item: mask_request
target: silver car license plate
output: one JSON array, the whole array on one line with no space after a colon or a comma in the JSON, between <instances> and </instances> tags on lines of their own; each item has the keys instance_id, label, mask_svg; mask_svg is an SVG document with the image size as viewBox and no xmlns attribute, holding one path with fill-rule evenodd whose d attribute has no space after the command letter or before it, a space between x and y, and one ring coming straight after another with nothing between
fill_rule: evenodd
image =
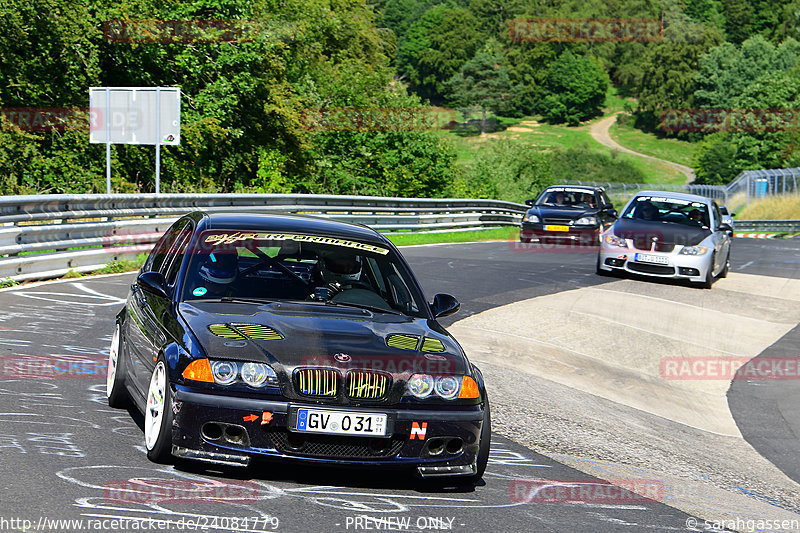
<instances>
[{"instance_id":1,"label":"silver car license plate","mask_svg":"<svg viewBox=\"0 0 800 533\"><path fill-rule=\"evenodd\" d=\"M664 256L649 254L636 253L634 261L641 262L668 265L669 263L669 257Z\"/></svg>"}]
</instances>

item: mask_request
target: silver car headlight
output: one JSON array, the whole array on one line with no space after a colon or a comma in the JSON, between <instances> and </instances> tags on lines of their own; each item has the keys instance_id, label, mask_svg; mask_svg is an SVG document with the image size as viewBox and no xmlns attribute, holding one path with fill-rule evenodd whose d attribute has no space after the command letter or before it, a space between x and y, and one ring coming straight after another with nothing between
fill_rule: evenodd
<instances>
[{"instance_id":1,"label":"silver car headlight","mask_svg":"<svg viewBox=\"0 0 800 533\"><path fill-rule=\"evenodd\" d=\"M597 225L597 218L594 216L586 216L588 217L583 217L575 221L575 225Z\"/></svg>"},{"instance_id":2,"label":"silver car headlight","mask_svg":"<svg viewBox=\"0 0 800 533\"><path fill-rule=\"evenodd\" d=\"M610 234L605 235L604 240L608 245L618 247L627 248L627 243L625 239L617 236L612 233L608 233Z\"/></svg>"},{"instance_id":3,"label":"silver car headlight","mask_svg":"<svg viewBox=\"0 0 800 533\"><path fill-rule=\"evenodd\" d=\"M680 255L690 255L694 256L703 255L708 251L708 248L703 246L685 246L680 250Z\"/></svg>"},{"instance_id":4,"label":"silver car headlight","mask_svg":"<svg viewBox=\"0 0 800 533\"><path fill-rule=\"evenodd\" d=\"M524 222L538 223L540 220L538 216L533 214L525 214L522 220Z\"/></svg>"}]
</instances>

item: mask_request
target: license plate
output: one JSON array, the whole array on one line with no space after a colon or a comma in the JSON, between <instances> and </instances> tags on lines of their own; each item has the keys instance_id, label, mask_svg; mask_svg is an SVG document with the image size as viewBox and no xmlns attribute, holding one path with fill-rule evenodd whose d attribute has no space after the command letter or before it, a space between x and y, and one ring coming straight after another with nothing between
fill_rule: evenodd
<instances>
[{"instance_id":1,"label":"license plate","mask_svg":"<svg viewBox=\"0 0 800 533\"><path fill-rule=\"evenodd\" d=\"M648 254L637 253L635 256L635 261L640 262L644 262L651 263L668 265L669 261L668 257Z\"/></svg>"},{"instance_id":2,"label":"license plate","mask_svg":"<svg viewBox=\"0 0 800 533\"><path fill-rule=\"evenodd\" d=\"M563 225L544 225L544 230L546 231L567 232L569 231L569 226Z\"/></svg>"},{"instance_id":3,"label":"license plate","mask_svg":"<svg viewBox=\"0 0 800 533\"><path fill-rule=\"evenodd\" d=\"M335 410L300 408L297 413L296 430L303 432L351 435L385 436L387 429L387 414L365 413Z\"/></svg>"}]
</instances>

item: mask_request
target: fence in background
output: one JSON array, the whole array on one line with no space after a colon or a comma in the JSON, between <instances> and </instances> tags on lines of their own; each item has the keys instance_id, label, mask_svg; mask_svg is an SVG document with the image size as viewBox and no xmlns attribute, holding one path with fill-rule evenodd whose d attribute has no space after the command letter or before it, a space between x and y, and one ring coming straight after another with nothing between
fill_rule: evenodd
<instances>
[{"instance_id":1,"label":"fence in background","mask_svg":"<svg viewBox=\"0 0 800 533\"><path fill-rule=\"evenodd\" d=\"M430 232L486 229L518 225L527 207L521 204L492 200L456 199L419 199L324 195L196 194L121 195L45 195L0 197L0 278L11 278L18 281L58 277L70 271L83 272L95 270L112 261L135 258L138 254L149 251L162 233L181 215L198 209L210 212L294 213L315 215L337 220L365 224L381 232Z\"/></svg>"},{"instance_id":2,"label":"fence in background","mask_svg":"<svg viewBox=\"0 0 800 533\"><path fill-rule=\"evenodd\" d=\"M752 199L758 199L770 196L778 196L798 194L798 177L800 177L800 168L787 168L783 169L768 169L743 171L736 178L726 185L704 185L690 184L686 185L630 184L607 182L588 182L574 181L575 184L591 185L604 187L609 194L633 194L642 190L661 190L691 193L715 199L726 205L734 201L738 204L744 203L749 204Z\"/></svg>"}]
</instances>

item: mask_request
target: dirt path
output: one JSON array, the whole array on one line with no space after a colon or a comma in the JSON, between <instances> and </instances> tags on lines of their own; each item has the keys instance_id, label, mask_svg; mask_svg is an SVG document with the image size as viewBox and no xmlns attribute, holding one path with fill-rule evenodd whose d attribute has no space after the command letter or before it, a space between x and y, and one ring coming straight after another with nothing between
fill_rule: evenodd
<instances>
[{"instance_id":1,"label":"dirt path","mask_svg":"<svg viewBox=\"0 0 800 533\"><path fill-rule=\"evenodd\" d=\"M616 120L618 112L597 122L591 126L590 132L593 138L598 142L610 148L618 150L622 152L650 159L661 162L673 167L686 176L686 184L690 183L696 178L692 168L676 163L644 154L636 152L621 145L612 139L609 133L609 129Z\"/></svg>"}]
</instances>

